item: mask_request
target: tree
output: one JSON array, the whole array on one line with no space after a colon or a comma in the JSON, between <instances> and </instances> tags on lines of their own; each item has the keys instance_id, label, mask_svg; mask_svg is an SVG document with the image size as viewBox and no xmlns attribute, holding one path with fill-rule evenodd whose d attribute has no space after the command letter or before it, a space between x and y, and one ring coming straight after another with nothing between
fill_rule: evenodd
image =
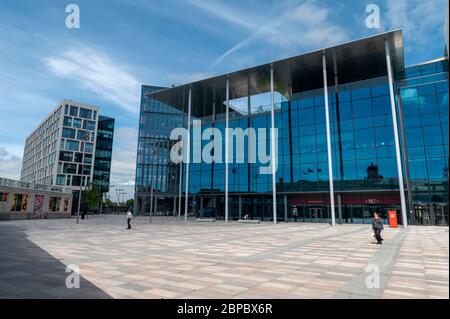
<instances>
[{"instance_id":1,"label":"tree","mask_svg":"<svg viewBox=\"0 0 450 319\"><path fill-rule=\"evenodd\" d=\"M93 210L97 208L101 197L100 189L98 184L94 183L90 183L85 193L86 203L88 209Z\"/></svg>"},{"instance_id":2,"label":"tree","mask_svg":"<svg viewBox=\"0 0 450 319\"><path fill-rule=\"evenodd\" d=\"M126 202L126 206L129 208L134 206L134 200L132 199L128 199Z\"/></svg>"},{"instance_id":3,"label":"tree","mask_svg":"<svg viewBox=\"0 0 450 319\"><path fill-rule=\"evenodd\" d=\"M111 208L113 205L112 201L108 198L107 197L105 201L104 202L104 203L107 208Z\"/></svg>"}]
</instances>

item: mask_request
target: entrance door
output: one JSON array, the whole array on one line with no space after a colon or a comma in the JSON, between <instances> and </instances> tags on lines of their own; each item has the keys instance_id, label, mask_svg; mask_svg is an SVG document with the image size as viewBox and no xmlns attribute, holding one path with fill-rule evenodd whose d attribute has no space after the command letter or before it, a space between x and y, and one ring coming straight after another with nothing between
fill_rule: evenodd
<instances>
[{"instance_id":1,"label":"entrance door","mask_svg":"<svg viewBox=\"0 0 450 319\"><path fill-rule=\"evenodd\" d=\"M314 223L318 223L323 221L323 212L322 208L309 208L309 222Z\"/></svg>"},{"instance_id":2,"label":"entrance door","mask_svg":"<svg viewBox=\"0 0 450 319\"><path fill-rule=\"evenodd\" d=\"M417 224L426 225L432 225L431 217L430 214L429 209L427 205L416 205L415 208L416 216L416 220Z\"/></svg>"},{"instance_id":3,"label":"entrance door","mask_svg":"<svg viewBox=\"0 0 450 319\"><path fill-rule=\"evenodd\" d=\"M432 214L431 214L433 218L432 220L434 221L433 225L442 226L447 226L448 224L448 207L443 205L437 204L432 204L431 207Z\"/></svg>"},{"instance_id":4,"label":"entrance door","mask_svg":"<svg viewBox=\"0 0 450 319\"><path fill-rule=\"evenodd\" d=\"M443 205L438 208L440 208L440 212L438 220L438 225L441 226L449 226L449 217L448 206L445 206Z\"/></svg>"}]
</instances>

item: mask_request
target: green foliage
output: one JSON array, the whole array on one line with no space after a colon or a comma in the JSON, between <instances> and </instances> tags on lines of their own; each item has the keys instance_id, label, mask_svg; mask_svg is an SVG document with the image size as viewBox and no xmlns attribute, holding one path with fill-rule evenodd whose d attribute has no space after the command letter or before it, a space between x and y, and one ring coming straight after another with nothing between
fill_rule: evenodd
<instances>
[{"instance_id":1,"label":"green foliage","mask_svg":"<svg viewBox=\"0 0 450 319\"><path fill-rule=\"evenodd\" d=\"M113 205L112 201L108 198L104 201L104 203L107 208L111 208Z\"/></svg>"},{"instance_id":2,"label":"green foliage","mask_svg":"<svg viewBox=\"0 0 450 319\"><path fill-rule=\"evenodd\" d=\"M101 198L100 188L98 184L94 183L90 183L87 188L85 192L85 198L87 207L92 210L97 208L100 200Z\"/></svg>"},{"instance_id":3,"label":"green foliage","mask_svg":"<svg viewBox=\"0 0 450 319\"><path fill-rule=\"evenodd\" d=\"M126 202L126 206L129 207L134 206L134 200L132 199L128 199Z\"/></svg>"}]
</instances>

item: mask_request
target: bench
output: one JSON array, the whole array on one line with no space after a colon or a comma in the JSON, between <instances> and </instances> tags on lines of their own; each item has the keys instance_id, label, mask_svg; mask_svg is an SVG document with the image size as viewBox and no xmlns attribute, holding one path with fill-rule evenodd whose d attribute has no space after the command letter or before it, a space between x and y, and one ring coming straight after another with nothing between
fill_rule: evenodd
<instances>
[{"instance_id":1,"label":"bench","mask_svg":"<svg viewBox=\"0 0 450 319\"><path fill-rule=\"evenodd\" d=\"M258 220L254 220L244 219L239 219L238 222L239 223L257 224L258 224L262 221Z\"/></svg>"},{"instance_id":2,"label":"bench","mask_svg":"<svg viewBox=\"0 0 450 319\"><path fill-rule=\"evenodd\" d=\"M196 222L214 222L217 220L214 218L198 218L197 217Z\"/></svg>"}]
</instances>

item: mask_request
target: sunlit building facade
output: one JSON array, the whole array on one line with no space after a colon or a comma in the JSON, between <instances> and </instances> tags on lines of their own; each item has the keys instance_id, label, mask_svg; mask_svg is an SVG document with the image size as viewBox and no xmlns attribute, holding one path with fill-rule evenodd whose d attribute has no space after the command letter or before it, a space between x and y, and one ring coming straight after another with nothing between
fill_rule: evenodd
<instances>
[{"instance_id":1,"label":"sunlit building facade","mask_svg":"<svg viewBox=\"0 0 450 319\"><path fill-rule=\"evenodd\" d=\"M108 192L112 146L112 140L114 128L114 119L100 116L98 106L64 99L26 138L20 179L22 182L58 186L73 192L72 213L77 212L80 187L85 187L90 183L98 183L102 192ZM84 202L81 201L81 210L85 209Z\"/></svg>"},{"instance_id":2,"label":"sunlit building facade","mask_svg":"<svg viewBox=\"0 0 450 319\"><path fill-rule=\"evenodd\" d=\"M180 217L213 217L226 220L250 219L282 222L370 223L374 212L379 212L385 220L389 211L397 211L400 223L448 225L448 62L445 58L409 68L405 66L401 31L394 31L337 46L171 88L143 87L139 134L135 205L136 213L159 213L174 214ZM199 124L201 133L209 129L218 130L224 138L226 129L267 129L267 137L254 149L249 146L249 135L243 141L231 136L232 144L227 150L224 139L213 151L213 162L196 161L194 157L202 152L217 136L203 138L195 134ZM170 140L170 132L177 127L189 128L189 135L184 143L186 156L189 143L189 155L181 165L170 160L170 151L177 140ZM260 173L264 163L248 161L260 148L264 148L274 161L276 169L268 174ZM231 153L238 156L227 162L224 158ZM273 144L278 147L278 153L271 152ZM277 134L272 135L271 128L277 128ZM246 151L238 153L240 146Z\"/></svg>"}]
</instances>

